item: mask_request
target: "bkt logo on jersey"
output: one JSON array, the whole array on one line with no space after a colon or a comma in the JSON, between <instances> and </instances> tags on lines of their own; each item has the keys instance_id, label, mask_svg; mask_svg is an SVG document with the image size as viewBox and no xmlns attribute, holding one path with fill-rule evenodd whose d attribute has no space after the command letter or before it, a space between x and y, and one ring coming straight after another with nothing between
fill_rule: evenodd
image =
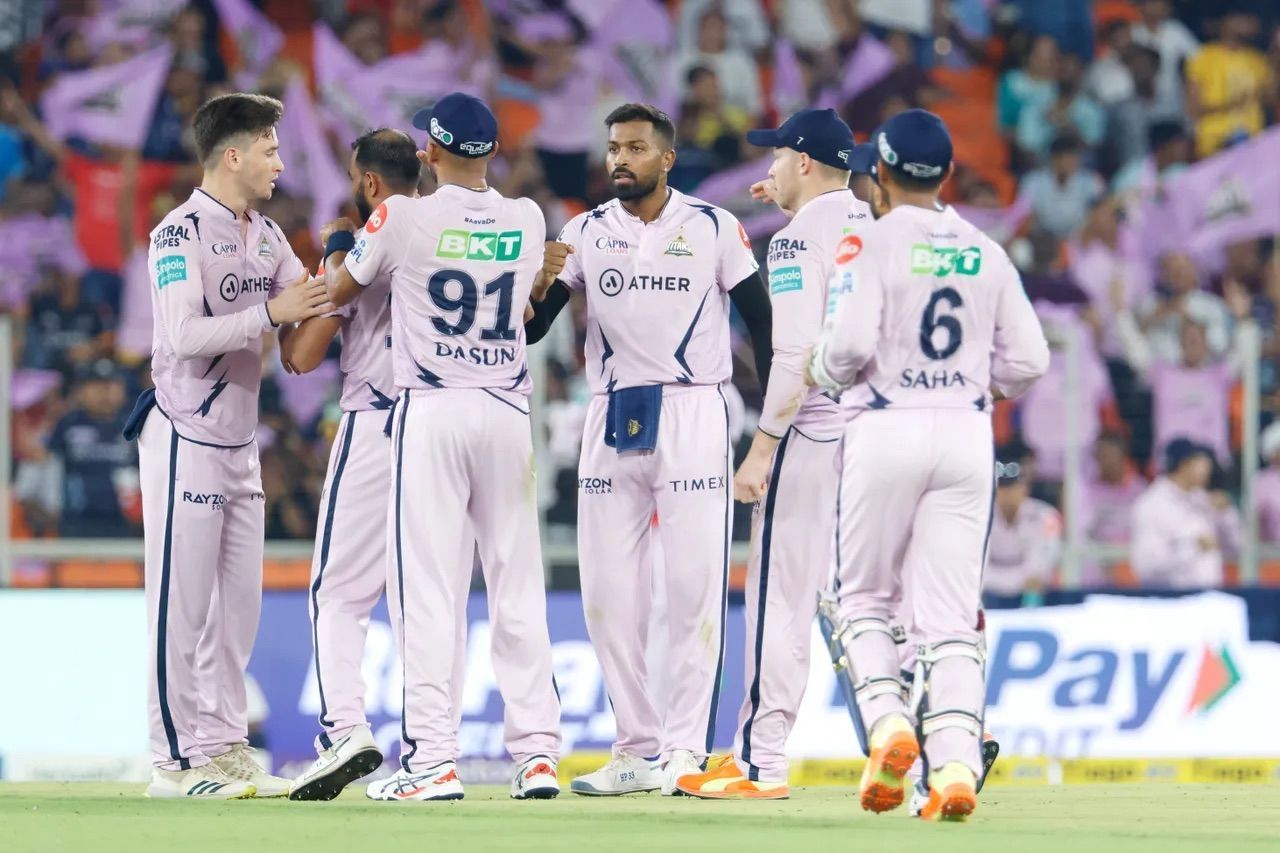
<instances>
[{"instance_id":1,"label":"bkt logo on jersey","mask_svg":"<svg viewBox=\"0 0 1280 853\"><path fill-rule=\"evenodd\" d=\"M960 249L953 247L936 247L925 244L914 244L911 249L911 273L916 274L937 276L958 275L973 276L978 274L981 268L982 258L981 248L971 247Z\"/></svg>"},{"instance_id":2,"label":"bkt logo on jersey","mask_svg":"<svg viewBox=\"0 0 1280 853\"><path fill-rule=\"evenodd\" d=\"M457 229L447 229L442 232L436 251L436 256L445 258L490 261L514 261L520 256L522 244L522 231L490 232L473 232Z\"/></svg>"},{"instance_id":3,"label":"bkt logo on jersey","mask_svg":"<svg viewBox=\"0 0 1280 853\"><path fill-rule=\"evenodd\" d=\"M1092 722L1107 721L1117 731L1132 731L1144 727L1162 702L1176 702L1181 715L1206 714L1243 680L1227 646L1214 649L1206 645L1198 649L1172 647L1119 649L1104 646L1081 648L1068 655L1063 652L1058 636L1054 631L1022 628L1001 631L990 659L987 680L987 701L989 708L998 709L1007 692L1032 687L1039 693L1052 689L1051 706L1065 712L1075 712ZM1188 696L1175 696L1170 687L1179 675L1190 668L1197 670Z\"/></svg>"}]
</instances>

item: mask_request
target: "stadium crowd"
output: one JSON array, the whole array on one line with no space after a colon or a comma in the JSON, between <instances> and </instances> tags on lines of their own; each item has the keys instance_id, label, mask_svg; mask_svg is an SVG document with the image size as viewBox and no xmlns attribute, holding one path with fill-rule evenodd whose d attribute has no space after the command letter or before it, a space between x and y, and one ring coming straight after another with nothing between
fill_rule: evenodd
<instances>
[{"instance_id":1,"label":"stadium crowd","mask_svg":"<svg viewBox=\"0 0 1280 853\"><path fill-rule=\"evenodd\" d=\"M198 180L188 120L207 96L243 88L283 97L294 79L319 96L317 22L326 23L357 62L366 67L426 52L496 107L503 129L496 187L540 202L552 234L574 214L607 198L600 117L632 85L671 112L680 133L672 186L700 195L707 182L769 154L745 143L748 128L772 125L801 105L833 106L862 139L889 116L914 105L942 114L956 137L958 168L945 196L1009 248L1055 349L1080 336L1078 433L1067 435L1064 359L1022 400L997 407L1001 462L988 587L993 594L1033 597L1053 582L1066 519L1094 541L1135 544L1128 566L1085 566L1084 584L1217 585L1239 542L1240 370L1237 328L1250 318L1262 329L1263 424L1280 408L1280 249L1269 235L1232 243L1208 258L1165 245L1159 252L1134 251L1145 203L1190 165L1261 135L1280 118L1280 8L1270 2L1137 0L723 0L339 0L236 2L153 0L19 0L0 24L0 305L15 322L12 407L16 536L138 536L140 521L135 449L119 435L128 400L148 384L151 311L145 257L149 230ZM269 352L259 431L269 539L313 538L327 450L338 420L336 350L324 370L289 378ZM109 145L60 131L42 96L63 78L134 57L161 43L173 54L139 147ZM576 326L562 323L548 339L546 438L556 469L546 499L552 537L575 519L576 463L587 392L581 371L582 305L574 305ZM320 258L312 196L296 183L279 188L266 208L310 267ZM1266 469L1257 485L1265 540L1280 541L1280 425L1261 436ZM742 451L749 442L761 397L747 347L740 345L734 373ZM233 37L228 11L251 6L279 31L277 46ZM1063 507L1062 478L1072 439L1087 459L1078 505ZM350 148L332 124L314 128L344 170ZM735 537L747 538L748 510L740 507ZM751 231L759 254L772 232Z\"/></svg>"}]
</instances>

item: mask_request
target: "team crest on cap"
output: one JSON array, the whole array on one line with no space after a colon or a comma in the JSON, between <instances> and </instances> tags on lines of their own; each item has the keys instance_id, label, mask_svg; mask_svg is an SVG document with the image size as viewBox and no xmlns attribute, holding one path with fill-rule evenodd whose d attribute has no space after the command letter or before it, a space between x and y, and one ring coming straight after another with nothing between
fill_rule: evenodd
<instances>
[{"instance_id":1,"label":"team crest on cap","mask_svg":"<svg viewBox=\"0 0 1280 853\"><path fill-rule=\"evenodd\" d=\"M681 230L681 231L668 245L664 253L665 255L678 256L693 256L693 253Z\"/></svg>"},{"instance_id":2,"label":"team crest on cap","mask_svg":"<svg viewBox=\"0 0 1280 853\"><path fill-rule=\"evenodd\" d=\"M460 149L469 155L476 156L487 153L493 148L493 141L487 142L464 142L459 145Z\"/></svg>"},{"instance_id":3,"label":"team crest on cap","mask_svg":"<svg viewBox=\"0 0 1280 853\"><path fill-rule=\"evenodd\" d=\"M898 161L898 155L888 143L886 134L882 132L878 135L877 142L878 149L882 159L891 165L895 165Z\"/></svg>"},{"instance_id":4,"label":"team crest on cap","mask_svg":"<svg viewBox=\"0 0 1280 853\"><path fill-rule=\"evenodd\" d=\"M445 129L439 122L437 118L432 117L430 121L429 131L431 135L445 145L451 145L454 139L453 134Z\"/></svg>"}]
</instances>

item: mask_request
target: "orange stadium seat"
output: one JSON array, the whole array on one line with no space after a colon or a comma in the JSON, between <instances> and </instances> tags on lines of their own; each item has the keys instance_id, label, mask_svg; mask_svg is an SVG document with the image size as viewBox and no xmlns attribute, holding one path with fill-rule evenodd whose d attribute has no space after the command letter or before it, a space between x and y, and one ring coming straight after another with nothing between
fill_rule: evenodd
<instances>
[{"instance_id":1,"label":"orange stadium seat","mask_svg":"<svg viewBox=\"0 0 1280 853\"><path fill-rule=\"evenodd\" d=\"M55 564L53 568L52 586L64 588L137 588L143 586L143 567L140 562L126 561L103 562L97 561L67 561Z\"/></svg>"}]
</instances>

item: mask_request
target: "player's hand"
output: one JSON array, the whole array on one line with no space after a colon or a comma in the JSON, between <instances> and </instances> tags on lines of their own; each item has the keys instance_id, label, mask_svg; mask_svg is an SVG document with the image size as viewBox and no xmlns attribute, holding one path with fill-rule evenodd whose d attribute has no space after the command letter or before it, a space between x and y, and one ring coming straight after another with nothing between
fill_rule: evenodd
<instances>
[{"instance_id":1,"label":"player's hand","mask_svg":"<svg viewBox=\"0 0 1280 853\"><path fill-rule=\"evenodd\" d=\"M313 278L305 272L300 278L287 287L277 296L267 302L267 308L271 321L277 325L299 322L335 310L329 301L324 279Z\"/></svg>"},{"instance_id":2,"label":"player's hand","mask_svg":"<svg viewBox=\"0 0 1280 853\"><path fill-rule=\"evenodd\" d=\"M565 267L568 255L574 253L573 246L557 241L547 241L544 250L544 260L540 279L533 288L532 297L535 301L542 301L547 291Z\"/></svg>"},{"instance_id":3,"label":"player's hand","mask_svg":"<svg viewBox=\"0 0 1280 853\"><path fill-rule=\"evenodd\" d=\"M341 231L348 231L353 233L357 230L355 225L349 217L340 217L322 226L320 230L320 240L321 244L325 244L333 233Z\"/></svg>"},{"instance_id":4,"label":"player's hand","mask_svg":"<svg viewBox=\"0 0 1280 853\"><path fill-rule=\"evenodd\" d=\"M793 216L794 212L782 206L777 199L777 188L772 178L766 178L751 185L749 189L752 199L776 204L782 212L788 216Z\"/></svg>"},{"instance_id":5,"label":"player's hand","mask_svg":"<svg viewBox=\"0 0 1280 853\"><path fill-rule=\"evenodd\" d=\"M735 501L750 504L762 500L768 489L772 456L759 453L753 451L747 454L734 476L733 485Z\"/></svg>"}]
</instances>

